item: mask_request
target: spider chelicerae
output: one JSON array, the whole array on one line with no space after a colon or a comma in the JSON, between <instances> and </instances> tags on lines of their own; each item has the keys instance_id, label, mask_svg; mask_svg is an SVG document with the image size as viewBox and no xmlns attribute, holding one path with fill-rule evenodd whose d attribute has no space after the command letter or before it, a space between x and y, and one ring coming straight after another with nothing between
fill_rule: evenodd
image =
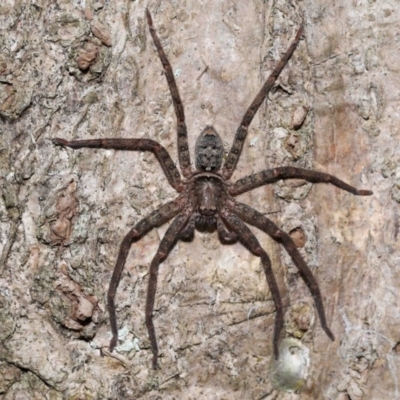
<instances>
[{"instance_id":1,"label":"spider chelicerae","mask_svg":"<svg viewBox=\"0 0 400 400\"><path fill-rule=\"evenodd\" d=\"M240 156L250 123L299 43L303 30L302 24L293 41L245 113L236 132L232 146L227 157L223 163L224 148L220 136L212 126L206 126L196 141L195 150L195 170L193 171L189 153L187 131L183 106L171 67L154 28L150 12L146 10L147 21L152 38L163 67L171 95L177 120L177 137L179 165L184 178L183 180L175 164L166 150L162 145L150 139L98 139L69 141L59 138L52 139L55 144L74 148L96 148L135 151L148 151L153 153L160 164L169 183L180 194L176 199L165 204L137 223L126 235L121 244L107 295L112 337L110 344L110 352L115 348L118 338L118 334L115 305L115 295L131 245L139 240L151 230L173 220L168 228L150 265L150 270L145 313L147 327L153 355L152 368L157 369L158 349L153 317L159 265L164 261L178 240L191 241L194 236L194 230L212 232L217 231L220 241L224 243L234 243L238 241L253 254L260 258L275 306L276 313L273 337L273 349L275 357L278 358L278 345L284 321L283 306L268 254L263 250L255 236L246 224L259 228L284 247L290 256L313 296L322 328L330 339L334 341L334 336L327 325L321 293L317 281L301 255L291 237L263 214L245 204L236 201L235 197L258 187L287 179L301 179L314 183L330 183L355 195L365 196L373 193L368 190L359 190L329 174L290 166L264 170L232 182L230 180Z\"/></svg>"}]
</instances>

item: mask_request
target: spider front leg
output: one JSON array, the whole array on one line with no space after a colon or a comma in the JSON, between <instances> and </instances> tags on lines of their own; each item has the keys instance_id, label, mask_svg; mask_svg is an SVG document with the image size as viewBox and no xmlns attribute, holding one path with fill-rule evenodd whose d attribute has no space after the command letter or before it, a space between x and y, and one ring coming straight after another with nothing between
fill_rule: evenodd
<instances>
[{"instance_id":1,"label":"spider front leg","mask_svg":"<svg viewBox=\"0 0 400 400\"><path fill-rule=\"evenodd\" d=\"M223 209L220 214L223 222L228 226L231 231L235 233L242 244L253 254L261 258L261 261L267 281L275 306L276 313L273 337L273 346L275 359L278 359L279 355L279 346L280 334L282 330L284 322L283 306L279 290L272 268L270 259L267 253L263 250L254 234L250 230L237 215L233 214L229 209Z\"/></svg>"},{"instance_id":2,"label":"spider front leg","mask_svg":"<svg viewBox=\"0 0 400 400\"><path fill-rule=\"evenodd\" d=\"M235 182L229 189L230 195L235 196L264 185L274 183L280 180L293 179L302 179L312 183L329 183L339 188L349 192L355 195L364 196L371 195L374 193L369 190L359 190L334 176L326 173L294 167L277 167L279 168L268 169L255 174L244 177Z\"/></svg>"},{"instance_id":3,"label":"spider front leg","mask_svg":"<svg viewBox=\"0 0 400 400\"><path fill-rule=\"evenodd\" d=\"M154 27L151 15L148 9L146 9L146 15L149 28L153 41L163 67L165 74L172 98L177 121L178 149L179 165L180 163L181 170L184 177L189 178L191 174L190 157L188 143L187 130L183 106L179 93L171 66L159 40Z\"/></svg>"},{"instance_id":4,"label":"spider front leg","mask_svg":"<svg viewBox=\"0 0 400 400\"><path fill-rule=\"evenodd\" d=\"M159 266L161 262L165 260L167 256L172 249L179 237L179 233L185 226L189 218L190 218L191 210L185 209L177 216L169 227L160 244L156 254L151 262L146 303L146 324L150 340L153 356L152 365L153 369L157 369L158 348L153 319L153 314L157 284Z\"/></svg>"},{"instance_id":5,"label":"spider front leg","mask_svg":"<svg viewBox=\"0 0 400 400\"><path fill-rule=\"evenodd\" d=\"M232 207L232 211L247 223L258 228L266 233L277 242L282 244L292 259L302 278L308 287L314 299L321 325L321 326L329 338L334 342L334 336L327 325L321 293L317 282L314 276L299 252L297 249L295 244L289 235L278 227L269 219L259 212L244 204L237 203Z\"/></svg>"},{"instance_id":6,"label":"spider front leg","mask_svg":"<svg viewBox=\"0 0 400 400\"><path fill-rule=\"evenodd\" d=\"M177 199L162 206L157 210L154 211L135 225L124 238L120 246L116 264L112 276L107 296L112 336L110 343L110 352L112 352L116 345L118 338L118 330L117 326L115 302L114 301L116 292L127 257L132 243L136 242L140 239L152 229L160 226L172 219L181 210L182 197L178 197Z\"/></svg>"},{"instance_id":7,"label":"spider front leg","mask_svg":"<svg viewBox=\"0 0 400 400\"><path fill-rule=\"evenodd\" d=\"M131 151L148 151L154 154L161 166L169 182L173 188L179 192L182 192L183 186L179 172L166 149L160 144L150 139L101 139L79 140L69 141L59 138L52 139L53 144L65 146L75 149L84 148L92 148L109 149Z\"/></svg>"},{"instance_id":8,"label":"spider front leg","mask_svg":"<svg viewBox=\"0 0 400 400\"><path fill-rule=\"evenodd\" d=\"M278 77L292 55L298 44L303 33L303 23L297 33L295 38L270 75L246 112L236 132L235 138L225 163L222 170L222 176L226 179L230 178L235 168L238 161L248 132L248 128L259 108L264 101L267 95L274 85Z\"/></svg>"}]
</instances>

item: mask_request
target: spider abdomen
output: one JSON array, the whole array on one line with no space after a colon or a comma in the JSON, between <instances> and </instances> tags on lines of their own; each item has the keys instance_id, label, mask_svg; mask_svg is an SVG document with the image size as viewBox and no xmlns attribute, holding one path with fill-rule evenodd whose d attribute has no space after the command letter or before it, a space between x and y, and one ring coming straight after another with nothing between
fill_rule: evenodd
<instances>
[{"instance_id":1,"label":"spider abdomen","mask_svg":"<svg viewBox=\"0 0 400 400\"><path fill-rule=\"evenodd\" d=\"M223 143L219 135L216 131L212 126L207 126L202 132L198 138L196 142L195 150L196 158L196 169L204 171L217 171L221 167L223 156Z\"/></svg>"}]
</instances>

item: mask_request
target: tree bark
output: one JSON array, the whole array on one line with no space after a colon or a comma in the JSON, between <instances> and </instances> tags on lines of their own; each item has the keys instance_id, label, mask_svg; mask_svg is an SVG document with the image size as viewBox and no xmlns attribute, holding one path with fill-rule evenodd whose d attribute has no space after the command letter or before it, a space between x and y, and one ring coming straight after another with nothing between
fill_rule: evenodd
<instances>
[{"instance_id":1,"label":"tree bark","mask_svg":"<svg viewBox=\"0 0 400 400\"><path fill-rule=\"evenodd\" d=\"M307 0L150 2L118 0L111 2L86 2L86 10L74 2L10 1L0 3L0 161L1 183L0 214L0 395L5 399L293 399L391 399L400 397L400 314L399 233L400 173L399 118L400 63L398 46L399 12L397 2ZM282 350L291 362L301 363L296 376L274 360L272 346L274 307L259 259L249 253L241 244L221 245L216 233L198 233L192 243L179 242L161 265L154 317L159 349L159 371L151 370L151 353L144 315L149 264L169 224L152 231L132 247L116 295L120 340L114 353L107 352L110 336L106 294L121 240L136 222L176 196L153 154L93 149L73 150L55 146L50 139L149 138L161 143L177 163L176 120L168 87L144 17L147 6L152 14L154 25L173 69L185 109L192 159L196 138L207 124L215 126L228 151L242 116L304 20L305 35L253 122L232 181L267 168L289 165L330 173L358 188L373 190L373 196L357 197L330 185L291 180L263 187L237 197L264 214L291 235L320 285L329 326L336 338L332 343L321 328L312 296L286 251L262 232L252 229L270 256L286 310Z\"/></svg>"}]
</instances>

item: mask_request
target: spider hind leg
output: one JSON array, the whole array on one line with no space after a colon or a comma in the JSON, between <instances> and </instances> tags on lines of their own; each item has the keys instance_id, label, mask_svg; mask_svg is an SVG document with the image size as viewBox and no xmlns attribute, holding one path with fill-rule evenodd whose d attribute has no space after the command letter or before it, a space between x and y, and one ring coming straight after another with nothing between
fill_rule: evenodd
<instances>
[{"instance_id":1,"label":"spider hind leg","mask_svg":"<svg viewBox=\"0 0 400 400\"><path fill-rule=\"evenodd\" d=\"M237 129L233 143L222 169L222 176L226 179L230 179L238 161L246 138L248 133L248 128L259 108L274 85L281 72L288 62L299 42L303 33L303 23L299 29L294 39L272 72L269 76L249 107L246 111L238 128Z\"/></svg>"},{"instance_id":2,"label":"spider hind leg","mask_svg":"<svg viewBox=\"0 0 400 400\"><path fill-rule=\"evenodd\" d=\"M179 163L183 175L187 178L191 175L190 155L189 151L187 130L183 105L175 79L171 65L164 51L153 24L151 15L148 9L146 9L146 15L150 33L157 51L160 60L162 64L169 88L173 103L177 122L177 130L178 152Z\"/></svg>"}]
</instances>

